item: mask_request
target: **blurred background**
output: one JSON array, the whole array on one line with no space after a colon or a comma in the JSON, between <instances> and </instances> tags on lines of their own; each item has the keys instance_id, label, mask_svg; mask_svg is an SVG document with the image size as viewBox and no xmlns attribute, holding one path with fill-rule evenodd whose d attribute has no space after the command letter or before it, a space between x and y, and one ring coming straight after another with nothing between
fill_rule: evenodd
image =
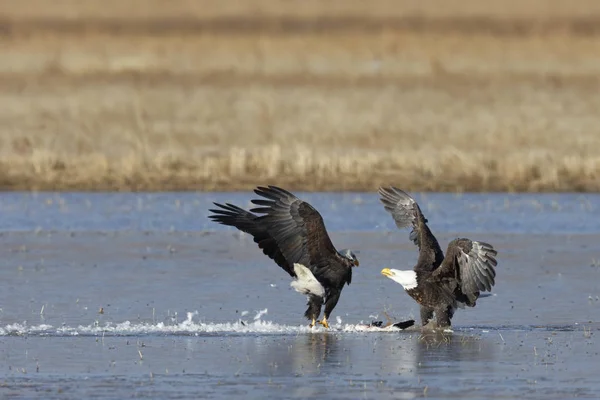
<instances>
[{"instance_id":1,"label":"blurred background","mask_svg":"<svg viewBox=\"0 0 600 400\"><path fill-rule=\"evenodd\" d=\"M600 2L593 0L432 0L426 1L390 0L264 0L242 1L202 0L1 0L0 9L0 190L245 190L259 184L280 184L292 190L375 190L379 184L391 184L413 191L599 191L600 183Z\"/></svg>"}]
</instances>

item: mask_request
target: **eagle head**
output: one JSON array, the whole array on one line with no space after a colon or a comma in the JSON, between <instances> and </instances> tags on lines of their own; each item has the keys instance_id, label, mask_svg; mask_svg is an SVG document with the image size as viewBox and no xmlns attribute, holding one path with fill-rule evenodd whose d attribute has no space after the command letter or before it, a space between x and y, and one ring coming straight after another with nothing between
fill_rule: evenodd
<instances>
[{"instance_id":1,"label":"eagle head","mask_svg":"<svg viewBox=\"0 0 600 400\"><path fill-rule=\"evenodd\" d=\"M418 285L416 272L412 270L401 270L386 268L381 270L382 275L383 275L402 285L405 290L415 289Z\"/></svg>"},{"instance_id":2,"label":"eagle head","mask_svg":"<svg viewBox=\"0 0 600 400\"><path fill-rule=\"evenodd\" d=\"M343 257L351 261L353 267L354 266L359 266L359 262L356 256L352 250L348 249L343 249L338 252L342 257Z\"/></svg>"}]
</instances>

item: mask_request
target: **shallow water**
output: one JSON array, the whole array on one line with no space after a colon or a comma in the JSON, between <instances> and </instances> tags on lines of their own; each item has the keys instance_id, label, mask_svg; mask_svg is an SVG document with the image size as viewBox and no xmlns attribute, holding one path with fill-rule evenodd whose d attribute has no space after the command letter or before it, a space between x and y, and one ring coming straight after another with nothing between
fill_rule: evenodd
<instances>
[{"instance_id":1,"label":"shallow water","mask_svg":"<svg viewBox=\"0 0 600 400\"><path fill-rule=\"evenodd\" d=\"M261 253L249 237L206 219L212 201L230 201L248 207L250 193L85 194L29 194L7 193L0 195L2 257L0 303L0 398L225 398L308 397L401 399L406 398L596 398L600 385L596 374L600 350L600 195L429 194L417 197L443 247L458 234L490 242L500 251L495 295L480 300L476 308L458 311L453 320L454 334L422 335L415 327L404 331L365 331L362 324L385 319L384 311L397 320L416 318L419 308L395 283L379 274L382 267L410 268L416 260L416 248L408 239L408 231L399 231L372 194L301 194L321 211L336 246L358 249L361 262L333 314L333 330L309 329L302 316L306 300L291 289L287 275Z\"/></svg>"}]
</instances>

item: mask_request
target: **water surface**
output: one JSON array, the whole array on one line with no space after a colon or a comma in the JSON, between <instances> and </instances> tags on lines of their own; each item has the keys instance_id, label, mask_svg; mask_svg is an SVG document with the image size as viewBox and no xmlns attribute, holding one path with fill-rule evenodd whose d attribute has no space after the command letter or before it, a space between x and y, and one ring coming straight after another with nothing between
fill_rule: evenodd
<instances>
[{"instance_id":1,"label":"water surface","mask_svg":"<svg viewBox=\"0 0 600 400\"><path fill-rule=\"evenodd\" d=\"M418 317L418 307L395 283L378 274L382 267L411 268L417 258L416 248L408 239L408 231L398 231L373 194L299 194L320 210L336 246L358 249L361 262L333 314L333 330L309 329L304 319L305 299L290 288L288 276L260 252L250 237L206 219L213 200L249 206L249 193L82 194L8 193L0 195L2 260L0 302L0 396L26 398L232 398L307 398L311 397L395 399L410 398L596 398L600 388L596 371L600 349L597 339L600 326L600 196L573 194L522 195L504 194L429 194L416 196L443 248L448 241L459 235L490 242L499 250L498 276L494 296L480 300L476 308L456 312L453 335L423 335L416 327L403 331L364 331L363 324L389 316L399 321Z\"/></svg>"}]
</instances>

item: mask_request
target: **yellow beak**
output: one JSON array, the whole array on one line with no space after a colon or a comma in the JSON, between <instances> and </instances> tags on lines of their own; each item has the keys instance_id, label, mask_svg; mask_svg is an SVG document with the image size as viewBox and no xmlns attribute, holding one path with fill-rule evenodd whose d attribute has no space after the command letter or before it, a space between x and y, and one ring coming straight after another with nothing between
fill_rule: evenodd
<instances>
[{"instance_id":1,"label":"yellow beak","mask_svg":"<svg viewBox=\"0 0 600 400\"><path fill-rule=\"evenodd\" d=\"M360 261L356 260L355 259L354 264L357 268L359 266L359 262Z\"/></svg>"},{"instance_id":2,"label":"yellow beak","mask_svg":"<svg viewBox=\"0 0 600 400\"><path fill-rule=\"evenodd\" d=\"M381 270L381 274L388 277L394 276L393 275L392 271L388 268L385 268Z\"/></svg>"}]
</instances>

